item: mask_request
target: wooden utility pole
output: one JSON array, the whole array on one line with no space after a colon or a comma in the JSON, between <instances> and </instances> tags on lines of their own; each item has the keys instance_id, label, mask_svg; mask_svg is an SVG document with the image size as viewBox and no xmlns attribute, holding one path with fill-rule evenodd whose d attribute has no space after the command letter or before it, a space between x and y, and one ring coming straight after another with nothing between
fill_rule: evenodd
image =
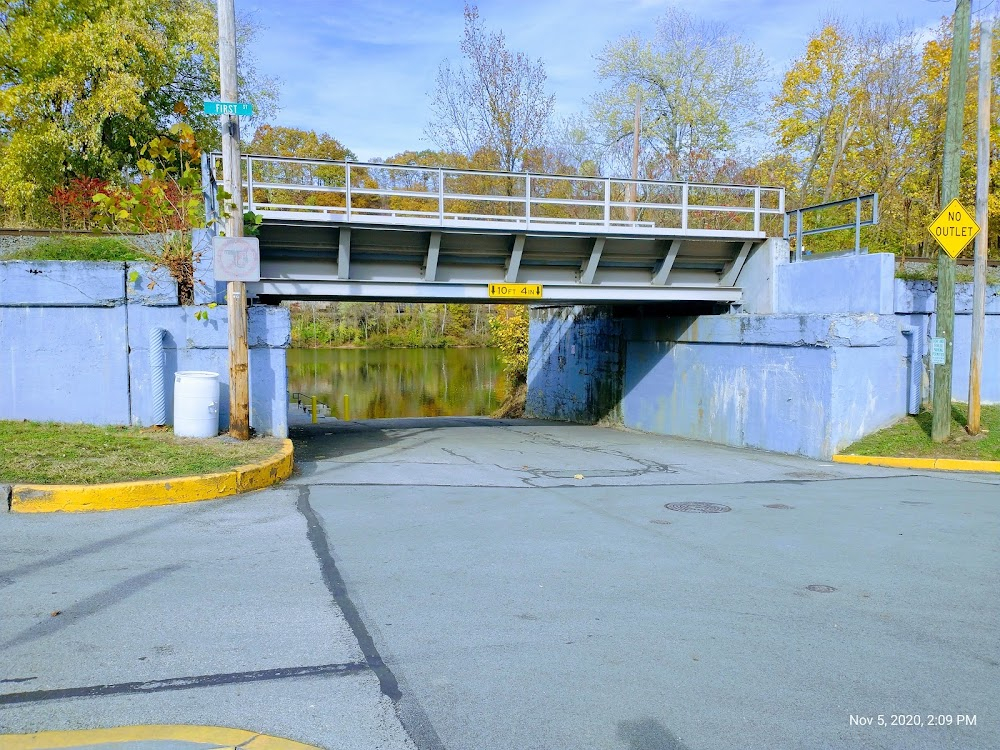
<instances>
[{"instance_id":1,"label":"wooden utility pole","mask_svg":"<svg viewBox=\"0 0 1000 750\"><path fill-rule=\"evenodd\" d=\"M963 114L966 90L971 26L971 0L957 0L953 26L953 45L950 69L943 159L941 204L942 208L958 197L962 139ZM936 337L945 339L945 362L934 369L932 408L932 441L943 442L951 435L951 399L953 359L955 259L942 249L939 249L936 303Z\"/></svg>"},{"instance_id":2,"label":"wooden utility pole","mask_svg":"<svg viewBox=\"0 0 1000 750\"><path fill-rule=\"evenodd\" d=\"M979 55L977 157L976 220L980 230L975 241L973 301L968 419L967 430L972 435L980 434L981 396L980 392L985 322L985 299L989 235L988 226L988 202L990 159L991 89L992 34L991 21L985 18L981 20Z\"/></svg>"},{"instance_id":3,"label":"wooden utility pole","mask_svg":"<svg viewBox=\"0 0 1000 750\"><path fill-rule=\"evenodd\" d=\"M248 360L246 295L244 283L230 281L227 286L229 349L229 407L230 423L229 434L236 439L247 440L250 436L249 411L249 371ZM230 195L226 221L226 233L228 237L240 237L243 233L243 207L239 124L237 115L221 115L224 190ZM222 102L237 102L236 37L234 0L218 0L219 46L221 96Z\"/></svg>"},{"instance_id":4,"label":"wooden utility pole","mask_svg":"<svg viewBox=\"0 0 1000 750\"><path fill-rule=\"evenodd\" d=\"M641 112L641 92L637 92L636 97L634 119L633 145L632 162L632 172L631 174L633 182L630 186L630 201L634 204L637 200L637 186L639 158L640 142ZM629 220L635 222L637 213L634 206L630 206L628 210Z\"/></svg>"}]
</instances>

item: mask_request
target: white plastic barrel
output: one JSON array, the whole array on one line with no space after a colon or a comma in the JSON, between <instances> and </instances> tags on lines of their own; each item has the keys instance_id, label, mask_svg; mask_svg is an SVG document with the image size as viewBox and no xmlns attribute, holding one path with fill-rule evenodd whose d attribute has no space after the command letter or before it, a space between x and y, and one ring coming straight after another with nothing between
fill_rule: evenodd
<instances>
[{"instance_id":1,"label":"white plastic barrel","mask_svg":"<svg viewBox=\"0 0 1000 750\"><path fill-rule=\"evenodd\" d=\"M180 437L194 437L201 438L217 436L219 431L219 374L214 372L194 371L180 371L175 373L174 394L174 434Z\"/></svg>"}]
</instances>

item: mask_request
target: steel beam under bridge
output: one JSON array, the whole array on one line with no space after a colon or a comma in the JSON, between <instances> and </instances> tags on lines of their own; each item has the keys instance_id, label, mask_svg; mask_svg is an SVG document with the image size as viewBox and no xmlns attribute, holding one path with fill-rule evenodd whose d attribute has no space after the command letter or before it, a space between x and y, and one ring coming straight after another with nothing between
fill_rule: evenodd
<instances>
[{"instance_id":1,"label":"steel beam under bridge","mask_svg":"<svg viewBox=\"0 0 1000 750\"><path fill-rule=\"evenodd\" d=\"M739 273L754 247L768 238L764 221L784 215L783 189L759 186L682 183L578 176L495 172L248 155L242 162L247 208L261 215L261 282L247 285L249 293L269 302L284 299L493 302L504 298L490 294L490 284L530 284L542 286L542 296L519 301L593 304L676 302L740 303ZM217 218L214 156L204 157L206 215Z\"/></svg>"},{"instance_id":2,"label":"steel beam under bridge","mask_svg":"<svg viewBox=\"0 0 1000 750\"><path fill-rule=\"evenodd\" d=\"M607 233L576 233L533 227L528 233L501 229L466 229L294 220L266 215L261 228L261 282L248 284L248 292L266 302L282 300L348 300L488 303L506 300L491 295L489 284L542 284L542 299L506 299L510 302L553 302L569 304L610 304L688 301L726 303L740 303L743 291L737 286L738 275L753 247L766 239L760 232L757 237L654 237Z\"/></svg>"}]
</instances>

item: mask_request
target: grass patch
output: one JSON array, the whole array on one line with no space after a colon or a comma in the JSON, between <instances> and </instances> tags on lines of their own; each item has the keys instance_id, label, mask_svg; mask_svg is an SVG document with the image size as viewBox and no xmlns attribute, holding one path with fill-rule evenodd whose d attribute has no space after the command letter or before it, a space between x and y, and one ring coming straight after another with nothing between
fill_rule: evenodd
<instances>
[{"instance_id":1,"label":"grass patch","mask_svg":"<svg viewBox=\"0 0 1000 750\"><path fill-rule=\"evenodd\" d=\"M147 259L134 247L128 242L118 237L103 237L66 235L44 239L28 247L3 256L1 260L59 261L134 261Z\"/></svg>"},{"instance_id":2,"label":"grass patch","mask_svg":"<svg viewBox=\"0 0 1000 750\"><path fill-rule=\"evenodd\" d=\"M986 405L981 408L981 426L989 433L973 438L965 431L967 411L967 404L952 404L952 426L950 439L943 443L933 443L931 437L932 413L924 412L916 416L908 416L894 425L864 438L840 452L847 454L874 456L965 459L970 460L1000 460L1000 405Z\"/></svg>"},{"instance_id":3,"label":"grass patch","mask_svg":"<svg viewBox=\"0 0 1000 750\"><path fill-rule=\"evenodd\" d=\"M221 438L205 439L177 438L168 430L34 422L0 421L0 483L89 484L174 477L224 471L243 464L258 462L274 454L282 445L277 438L258 438L245 442L232 442Z\"/></svg>"}]
</instances>

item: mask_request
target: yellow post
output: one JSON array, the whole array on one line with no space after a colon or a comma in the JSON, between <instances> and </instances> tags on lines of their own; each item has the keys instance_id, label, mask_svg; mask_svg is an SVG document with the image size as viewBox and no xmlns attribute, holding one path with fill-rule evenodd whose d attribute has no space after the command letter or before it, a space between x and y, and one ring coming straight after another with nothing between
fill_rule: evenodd
<instances>
[{"instance_id":1,"label":"yellow post","mask_svg":"<svg viewBox=\"0 0 1000 750\"><path fill-rule=\"evenodd\" d=\"M349 400L349 395L344 393L343 400L344 404L343 409L343 417L344 421L350 421Z\"/></svg>"},{"instance_id":2,"label":"yellow post","mask_svg":"<svg viewBox=\"0 0 1000 750\"><path fill-rule=\"evenodd\" d=\"M312 418L311 420L313 424L317 424L317 397L312 396L311 400L312 414Z\"/></svg>"}]
</instances>

